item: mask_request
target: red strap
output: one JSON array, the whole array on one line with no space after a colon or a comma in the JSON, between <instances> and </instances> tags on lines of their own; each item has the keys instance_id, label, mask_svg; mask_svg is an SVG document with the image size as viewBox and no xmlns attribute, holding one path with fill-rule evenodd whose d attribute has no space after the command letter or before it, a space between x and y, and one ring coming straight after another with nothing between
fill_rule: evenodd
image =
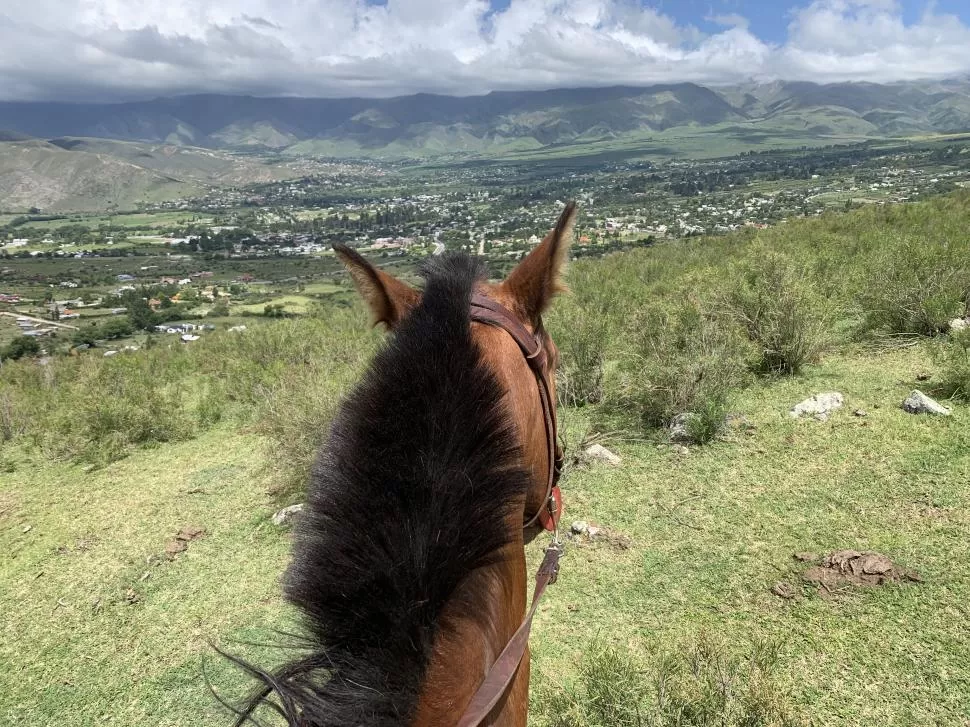
<instances>
[{"instance_id":1,"label":"red strap","mask_svg":"<svg viewBox=\"0 0 970 727\"><path fill-rule=\"evenodd\" d=\"M561 549L555 544L546 549L544 558L537 572L535 589L531 607L524 622L515 633L494 663L473 697L456 727L476 727L484 721L505 693L516 673L527 647L533 618L541 598L547 586L555 582L558 572Z\"/></svg>"}]
</instances>

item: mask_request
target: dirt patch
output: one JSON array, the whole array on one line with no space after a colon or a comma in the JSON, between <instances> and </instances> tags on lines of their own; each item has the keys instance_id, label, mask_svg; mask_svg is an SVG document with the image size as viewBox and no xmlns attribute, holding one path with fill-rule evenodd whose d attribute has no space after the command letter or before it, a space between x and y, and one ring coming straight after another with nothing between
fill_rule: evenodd
<instances>
[{"instance_id":1,"label":"dirt patch","mask_svg":"<svg viewBox=\"0 0 970 727\"><path fill-rule=\"evenodd\" d=\"M583 521L575 521L565 537L571 541L580 545L592 543L604 543L616 550L629 550L633 544L631 537L605 527Z\"/></svg>"},{"instance_id":2,"label":"dirt patch","mask_svg":"<svg viewBox=\"0 0 970 727\"><path fill-rule=\"evenodd\" d=\"M825 556L802 573L802 578L805 582L818 586L820 595L830 595L849 587L873 587L895 582L922 582L922 578L917 572L898 565L887 556L873 551L839 550ZM798 557L808 555L800 552L796 557L804 561L808 560Z\"/></svg>"},{"instance_id":3,"label":"dirt patch","mask_svg":"<svg viewBox=\"0 0 970 727\"><path fill-rule=\"evenodd\" d=\"M202 537L205 533L204 528L193 526L185 526L179 530L174 539L170 540L165 547L165 556L172 561L178 554L187 550L190 542Z\"/></svg>"}]
</instances>

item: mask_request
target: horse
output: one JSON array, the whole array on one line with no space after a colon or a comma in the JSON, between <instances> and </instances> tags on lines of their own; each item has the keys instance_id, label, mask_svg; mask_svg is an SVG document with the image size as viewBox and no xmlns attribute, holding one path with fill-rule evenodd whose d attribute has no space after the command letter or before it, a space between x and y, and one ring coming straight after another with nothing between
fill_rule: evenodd
<instances>
[{"instance_id":1,"label":"horse","mask_svg":"<svg viewBox=\"0 0 970 727\"><path fill-rule=\"evenodd\" d=\"M555 530L560 510L556 480L563 455L556 439L555 376L559 352L542 323L542 315L559 290L576 214L576 204L570 201L548 235L498 284L487 283L483 262L465 254L432 255L422 268L423 291L380 270L347 246L334 248L375 319L391 331L363 376L339 408L312 469L305 508L295 528L292 559L284 577L284 595L302 614L308 650L275 670L246 666L260 686L238 711L238 726L250 719L260 704L268 703L293 727L526 725L529 683L528 629L541 589L537 589L528 617L525 545L545 529ZM538 578L542 588L556 577L556 547L549 548Z\"/></svg>"}]
</instances>

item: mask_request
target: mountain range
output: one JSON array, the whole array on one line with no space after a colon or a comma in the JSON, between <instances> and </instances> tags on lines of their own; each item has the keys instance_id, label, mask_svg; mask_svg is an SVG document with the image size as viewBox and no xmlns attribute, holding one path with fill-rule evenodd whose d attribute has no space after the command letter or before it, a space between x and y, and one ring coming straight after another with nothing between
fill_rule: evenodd
<instances>
[{"instance_id":1,"label":"mountain range","mask_svg":"<svg viewBox=\"0 0 970 727\"><path fill-rule=\"evenodd\" d=\"M970 130L970 79L938 82L814 84L799 81L712 88L687 83L636 88L564 89L534 92L495 92L482 96L454 97L424 94L386 99L325 99L200 95L115 104L85 104L0 102L0 128L38 138L87 137L174 144L217 149L259 148L341 152L355 155L419 153L478 152L494 148L538 148L550 145L660 132L681 127L704 127L727 124L795 130L821 137L829 135L879 136Z\"/></svg>"},{"instance_id":2,"label":"mountain range","mask_svg":"<svg viewBox=\"0 0 970 727\"><path fill-rule=\"evenodd\" d=\"M590 149L634 150L661 155L719 156L768 145L812 145L970 130L970 79L885 84L781 82L709 88L689 83L649 86L495 92L480 96L457 97L423 94L385 99L262 98L247 96L199 95L110 104L47 102L0 102L0 211L36 206L47 209L99 209L109 206L123 208L139 201L176 197L214 187L299 176L298 167L286 163L307 157L437 158L526 158L531 154L581 154Z\"/></svg>"}]
</instances>

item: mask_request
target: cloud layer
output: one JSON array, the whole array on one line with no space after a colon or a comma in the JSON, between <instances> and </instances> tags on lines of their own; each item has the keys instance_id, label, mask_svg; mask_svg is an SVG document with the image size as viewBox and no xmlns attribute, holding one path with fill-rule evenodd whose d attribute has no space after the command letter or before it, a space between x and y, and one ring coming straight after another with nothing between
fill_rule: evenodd
<instances>
[{"instance_id":1,"label":"cloud layer","mask_svg":"<svg viewBox=\"0 0 970 727\"><path fill-rule=\"evenodd\" d=\"M512 0L506 9L494 11L487 0L388 0L383 6L359 0L25 0L0 11L0 97L7 99L128 99L180 93L211 92L317 96L386 96L424 91L464 95L499 90L686 81L717 84L749 80L884 81L970 75L970 28L955 16L929 11L907 26L895 0L819 0L788 10L788 37L784 45L767 44L753 34L742 14L711 17L722 29L707 35L635 0Z\"/></svg>"}]
</instances>

